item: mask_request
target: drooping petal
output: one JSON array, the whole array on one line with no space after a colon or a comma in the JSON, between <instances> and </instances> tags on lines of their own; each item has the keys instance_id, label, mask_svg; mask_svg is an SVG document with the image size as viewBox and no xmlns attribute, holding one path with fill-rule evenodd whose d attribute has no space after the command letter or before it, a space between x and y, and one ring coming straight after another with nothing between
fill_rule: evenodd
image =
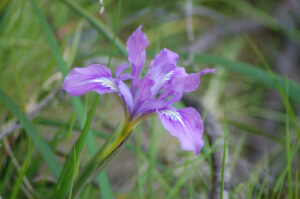
<instances>
[{"instance_id":1,"label":"drooping petal","mask_svg":"<svg viewBox=\"0 0 300 199\"><path fill-rule=\"evenodd\" d=\"M132 112L133 108L133 97L129 89L126 84L122 81L120 80L116 80L116 83L118 87L119 93L119 95L122 99L124 103L124 104L130 113Z\"/></svg>"},{"instance_id":2,"label":"drooping petal","mask_svg":"<svg viewBox=\"0 0 300 199\"><path fill-rule=\"evenodd\" d=\"M178 58L178 54L171 51L165 48L164 48L157 54L151 63L151 65L147 74L148 77L154 81L154 84L152 88L152 92L153 96L156 96L164 84L165 84L171 79L174 74L174 71L173 71L176 67L176 63Z\"/></svg>"},{"instance_id":3,"label":"drooping petal","mask_svg":"<svg viewBox=\"0 0 300 199\"><path fill-rule=\"evenodd\" d=\"M181 145L184 150L193 151L197 154L199 154L202 147L204 143L202 137L204 128L200 114L193 108L188 107L183 109L177 110L171 107L168 109L158 111L159 117L165 129L169 131L172 135L179 139Z\"/></svg>"},{"instance_id":4,"label":"drooping petal","mask_svg":"<svg viewBox=\"0 0 300 199\"><path fill-rule=\"evenodd\" d=\"M118 90L114 82L112 77L111 72L108 68L102 65L96 64L81 68L76 68L72 69L70 73L68 74L64 80L63 89L71 95L74 96L78 96L83 94L89 91L94 91L100 94L115 92L119 91Z\"/></svg>"},{"instance_id":5,"label":"drooping petal","mask_svg":"<svg viewBox=\"0 0 300 199\"><path fill-rule=\"evenodd\" d=\"M139 26L133 33L129 38L127 42L127 46L128 54L129 54L128 59L132 64L133 66L132 73L134 77L134 78L138 78L140 74L142 68L145 63L146 58L146 54L145 50L149 43L146 36L142 31L142 26Z\"/></svg>"},{"instance_id":6,"label":"drooping petal","mask_svg":"<svg viewBox=\"0 0 300 199\"><path fill-rule=\"evenodd\" d=\"M207 68L203 70L198 73L195 73L187 74L184 68L182 67L177 67L174 72L174 81L172 82L173 86L175 86L179 83L182 82L184 83L184 87L183 88L184 92L190 92L195 90L199 85L200 81L200 77L205 74L210 73L214 73L215 71L215 69L211 68Z\"/></svg>"}]
</instances>

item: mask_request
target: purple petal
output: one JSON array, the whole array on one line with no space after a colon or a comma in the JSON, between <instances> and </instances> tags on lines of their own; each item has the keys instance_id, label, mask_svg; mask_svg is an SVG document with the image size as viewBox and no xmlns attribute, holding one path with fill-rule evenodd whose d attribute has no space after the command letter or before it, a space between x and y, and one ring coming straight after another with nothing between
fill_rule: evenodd
<instances>
[{"instance_id":1,"label":"purple petal","mask_svg":"<svg viewBox=\"0 0 300 199\"><path fill-rule=\"evenodd\" d=\"M129 111L131 113L133 109L133 97L129 89L125 83L119 80L117 80L116 83L118 87L119 91L119 94L123 101L125 105Z\"/></svg>"},{"instance_id":2,"label":"purple petal","mask_svg":"<svg viewBox=\"0 0 300 199\"><path fill-rule=\"evenodd\" d=\"M169 131L172 135L178 138L180 142L182 147L184 150L193 151L197 154L199 154L202 147L204 143L202 139L203 131L204 128L200 114L193 108L188 107L183 109L177 110L171 107L168 109L158 111L159 117L165 129Z\"/></svg>"},{"instance_id":3,"label":"purple petal","mask_svg":"<svg viewBox=\"0 0 300 199\"><path fill-rule=\"evenodd\" d=\"M168 106L168 105L169 104L162 100L147 100L141 103L135 113L135 116L145 115L153 113Z\"/></svg>"},{"instance_id":4,"label":"purple petal","mask_svg":"<svg viewBox=\"0 0 300 199\"><path fill-rule=\"evenodd\" d=\"M185 92L190 92L196 90L200 83L200 76L201 76L208 73L214 73L215 71L215 69L207 68L203 70L198 73L187 74L184 68L182 67L177 67L175 70L174 77L174 81L171 83L176 87L179 83L183 82L184 83L183 90Z\"/></svg>"},{"instance_id":5,"label":"purple petal","mask_svg":"<svg viewBox=\"0 0 300 199\"><path fill-rule=\"evenodd\" d=\"M129 54L128 59L132 64L133 65L133 69L132 73L135 78L138 78L140 74L142 68L145 63L146 58L146 54L145 50L149 43L146 36L142 31L142 26L139 26L135 31L129 38L127 42L127 49Z\"/></svg>"},{"instance_id":6,"label":"purple petal","mask_svg":"<svg viewBox=\"0 0 300 199\"><path fill-rule=\"evenodd\" d=\"M68 74L64 80L63 89L68 93L73 96L78 96L83 94L89 91L94 91L100 94L115 92L118 90L116 86L112 77L111 72L108 68L102 65L96 64L81 68L76 68L72 69L70 73Z\"/></svg>"},{"instance_id":7,"label":"purple petal","mask_svg":"<svg viewBox=\"0 0 300 199\"><path fill-rule=\"evenodd\" d=\"M183 92L183 87L184 83L182 82L177 82L179 83L175 86L173 86L170 84L165 85L163 92L161 93L157 99L158 100L162 100L166 101L167 104L172 104L177 102L182 98Z\"/></svg>"},{"instance_id":8,"label":"purple petal","mask_svg":"<svg viewBox=\"0 0 300 199\"><path fill-rule=\"evenodd\" d=\"M152 92L153 96L156 96L164 84L165 84L170 80L171 80L174 73L174 68L175 70L177 60L179 56L175 53L165 48L164 48L157 54L151 63L151 65L148 73L147 76L155 82L153 87L152 88Z\"/></svg>"},{"instance_id":9,"label":"purple petal","mask_svg":"<svg viewBox=\"0 0 300 199\"><path fill-rule=\"evenodd\" d=\"M139 103L137 102L142 102L148 99L151 99L152 96L151 89L153 87L154 83L154 81L145 76L145 77L138 81L137 85L138 87L136 95L135 94L135 99L136 103L135 104Z\"/></svg>"},{"instance_id":10,"label":"purple petal","mask_svg":"<svg viewBox=\"0 0 300 199\"><path fill-rule=\"evenodd\" d=\"M117 78L121 75L124 70L129 67L130 63L126 62L127 63L122 63L121 65L117 66L116 71L115 69L115 74Z\"/></svg>"},{"instance_id":11,"label":"purple petal","mask_svg":"<svg viewBox=\"0 0 300 199\"><path fill-rule=\"evenodd\" d=\"M203 74L211 73L211 74L215 73L216 69L214 68L207 68L203 69L201 72L200 70L200 75L205 75Z\"/></svg>"},{"instance_id":12,"label":"purple petal","mask_svg":"<svg viewBox=\"0 0 300 199\"><path fill-rule=\"evenodd\" d=\"M125 81L133 78L133 76L132 75L128 73L123 73L125 74L121 74L118 78L120 80Z\"/></svg>"}]
</instances>

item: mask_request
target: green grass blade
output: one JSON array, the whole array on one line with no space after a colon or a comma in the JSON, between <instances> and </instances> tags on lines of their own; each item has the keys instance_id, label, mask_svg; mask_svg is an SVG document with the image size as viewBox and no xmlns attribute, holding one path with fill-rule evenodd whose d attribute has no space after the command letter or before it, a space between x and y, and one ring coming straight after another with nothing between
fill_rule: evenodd
<instances>
[{"instance_id":1,"label":"green grass blade","mask_svg":"<svg viewBox=\"0 0 300 199\"><path fill-rule=\"evenodd\" d=\"M299 193L298 195L299 189L298 190L299 184L299 175L298 170L296 170L295 183L295 192L294 190L295 194L295 198L299 198Z\"/></svg>"},{"instance_id":2,"label":"green grass blade","mask_svg":"<svg viewBox=\"0 0 300 199\"><path fill-rule=\"evenodd\" d=\"M255 126L246 124L241 122L230 120L227 121L227 122L232 125L236 127L244 130L248 132L246 133L250 133L261 136L278 143L282 145L284 145L284 140L283 140L277 136L274 135L270 133L256 127Z\"/></svg>"},{"instance_id":3,"label":"green grass blade","mask_svg":"<svg viewBox=\"0 0 300 199\"><path fill-rule=\"evenodd\" d=\"M8 183L11 178L13 171L13 166L11 158L10 160L9 158L6 169L5 170L1 170L2 173L4 173L4 175L1 180L0 185L0 192L1 196L3 194L6 187L7 186L10 184Z\"/></svg>"},{"instance_id":4,"label":"green grass blade","mask_svg":"<svg viewBox=\"0 0 300 199\"><path fill-rule=\"evenodd\" d=\"M257 67L250 64L245 63L236 61L233 61L228 59L215 56L203 54L196 54L195 56L195 60L198 64L199 63L211 64L217 67L222 67L243 75L252 79L268 87L272 88L277 89L277 86L275 80L279 83L279 85L284 89L285 85L286 78L279 75L274 75L273 79L272 75L265 71ZM295 102L300 103L300 85L292 80L288 80L288 91L289 95Z\"/></svg>"},{"instance_id":5,"label":"green grass blade","mask_svg":"<svg viewBox=\"0 0 300 199\"><path fill-rule=\"evenodd\" d=\"M271 76L282 99L287 111L287 113L289 116L292 124L295 130L298 135L299 138L300 136L300 131L297 123L295 117L294 111L290 104L289 99L289 89L288 89L290 85L287 79L288 78L283 78L283 81L284 85L280 84L278 78L276 78L275 74L262 54L258 48L252 40L247 37L246 38L250 44L253 49L258 56L259 60L260 59L267 71ZM285 88L286 86L286 93L285 93L283 88Z\"/></svg>"},{"instance_id":6,"label":"green grass blade","mask_svg":"<svg viewBox=\"0 0 300 199\"><path fill-rule=\"evenodd\" d=\"M88 22L97 29L97 31L101 34L107 39L111 42L113 42L114 38L114 36L113 32L109 30L104 23L92 16L83 8L75 1L65 0L59 0L64 3L68 6L74 11L81 16L87 19ZM116 46L123 55L127 56L127 51L125 47L125 46L120 39L116 38L115 44Z\"/></svg>"},{"instance_id":7,"label":"green grass blade","mask_svg":"<svg viewBox=\"0 0 300 199\"><path fill-rule=\"evenodd\" d=\"M59 69L62 73L64 77L66 76L69 71L68 67L64 60L61 52L57 42L51 29L45 17L40 9L37 4L35 0L30 0L31 5L33 6L34 10L37 15L39 19L50 46L58 67ZM76 112L76 114L80 127L83 128L86 116L84 107L79 98L77 97L71 97L71 101L74 108ZM95 140L94 137L90 131L87 136L86 140L89 152L92 154L96 153L97 149L97 145ZM105 174L102 174L102 175L98 177L98 185L103 184L104 181L106 183L106 187L108 187L108 180ZM109 191L111 189L105 189Z\"/></svg>"},{"instance_id":8,"label":"green grass blade","mask_svg":"<svg viewBox=\"0 0 300 199\"><path fill-rule=\"evenodd\" d=\"M54 35L42 12L38 6L35 0L30 0L30 2L33 7L33 8L39 19L43 29L51 48L53 54L59 68L63 75L64 76L66 76L68 72L68 68L64 66L66 65L63 59L61 51L57 43Z\"/></svg>"},{"instance_id":9,"label":"green grass blade","mask_svg":"<svg viewBox=\"0 0 300 199\"><path fill-rule=\"evenodd\" d=\"M20 171L16 182L13 187L12 193L10 197L10 199L14 199L17 198L18 192L24 176L25 176L26 169L28 168L28 164L29 164L33 154L35 145L36 143L36 139L32 145L31 140L29 140L29 149L27 153L26 158L22 166Z\"/></svg>"},{"instance_id":10,"label":"green grass blade","mask_svg":"<svg viewBox=\"0 0 300 199\"><path fill-rule=\"evenodd\" d=\"M95 169L101 165L99 164L103 164L103 162L101 162L103 153L107 149L108 145L112 139L114 135L118 132L119 128L117 126L115 129L106 140L99 150L89 161L80 172L77 179L76 180L74 186L74 197L78 196L84 187L88 182L90 180Z\"/></svg>"},{"instance_id":11,"label":"green grass blade","mask_svg":"<svg viewBox=\"0 0 300 199\"><path fill-rule=\"evenodd\" d=\"M287 166L287 170L288 186L288 198L291 199L292 199L293 192L292 189L293 185L292 184L292 174L291 161L292 161L290 145L290 135L289 118L287 114L286 119L286 150Z\"/></svg>"},{"instance_id":12,"label":"green grass blade","mask_svg":"<svg viewBox=\"0 0 300 199\"><path fill-rule=\"evenodd\" d=\"M71 68L76 56L80 41L82 31L83 27L83 20L81 20L78 25L76 29L74 34L74 38L72 42L72 46L70 50L70 54L67 61L68 68Z\"/></svg>"},{"instance_id":13,"label":"green grass blade","mask_svg":"<svg viewBox=\"0 0 300 199\"><path fill-rule=\"evenodd\" d=\"M291 199L293 198L293 192L292 171L292 154L290 146L291 145L290 132L289 117L291 116L290 114L286 114L286 151L287 165L287 169L288 187L288 198ZM290 106L289 101L287 98L287 102L286 107L287 113L289 113L288 110ZM287 80L286 83L286 95L288 95L288 89ZM283 94L285 94L284 92ZM293 118L293 115L292 116Z\"/></svg>"},{"instance_id":14,"label":"green grass blade","mask_svg":"<svg viewBox=\"0 0 300 199\"><path fill-rule=\"evenodd\" d=\"M221 180L220 195L220 199L223 199L224 185L224 175L225 169L226 157L227 141L227 132L226 115L226 108L224 108L224 141L223 152L222 167Z\"/></svg>"},{"instance_id":15,"label":"green grass blade","mask_svg":"<svg viewBox=\"0 0 300 199\"><path fill-rule=\"evenodd\" d=\"M55 155L45 140L41 137L37 131L34 126L22 112L10 98L0 89L0 98L8 109L17 117L19 121L22 125L24 127L25 131L32 141L36 140L37 138L36 143L37 148L48 165L50 169L56 178L58 178L61 170L61 165L57 159Z\"/></svg>"},{"instance_id":16,"label":"green grass blade","mask_svg":"<svg viewBox=\"0 0 300 199\"><path fill-rule=\"evenodd\" d=\"M157 149L159 139L158 141L157 137L158 139L158 135L155 131L156 118L154 117L152 118L151 131L151 142L149 152L149 156L150 160L147 171L147 181L148 191L147 196L148 198L152 198L153 176L155 164L155 160Z\"/></svg>"},{"instance_id":17,"label":"green grass blade","mask_svg":"<svg viewBox=\"0 0 300 199\"><path fill-rule=\"evenodd\" d=\"M73 176L73 174L76 168L76 166L80 160L80 155L84 145L84 143L88 134L89 130L94 114L95 113L97 104L100 97L99 95L95 95L97 96L94 98L92 106L89 113L83 130L80 136L77 140L72 149L65 164L57 184L57 188L56 197L59 199L63 199L67 193L68 191L69 186Z\"/></svg>"},{"instance_id":18,"label":"green grass blade","mask_svg":"<svg viewBox=\"0 0 300 199\"><path fill-rule=\"evenodd\" d=\"M142 170L142 163L143 165L142 157L141 152L142 154L142 129L140 128L141 125L138 126L140 127L135 130L137 131L135 135L136 135L137 141L137 199L141 199L143 198L144 182L144 176Z\"/></svg>"}]
</instances>

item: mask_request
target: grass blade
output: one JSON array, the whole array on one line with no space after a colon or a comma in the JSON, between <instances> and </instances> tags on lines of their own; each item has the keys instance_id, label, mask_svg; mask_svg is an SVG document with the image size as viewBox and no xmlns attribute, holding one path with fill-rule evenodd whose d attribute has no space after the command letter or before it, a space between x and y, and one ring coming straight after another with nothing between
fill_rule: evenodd
<instances>
[{"instance_id":1,"label":"grass blade","mask_svg":"<svg viewBox=\"0 0 300 199\"><path fill-rule=\"evenodd\" d=\"M29 141L29 145L28 154L27 152L26 158L22 166L16 182L13 187L12 193L10 197L10 199L14 199L17 198L18 192L19 189L22 182L23 178L25 175L26 170L31 159L34 151L35 143L36 145L36 141L35 139L33 146L30 139Z\"/></svg>"},{"instance_id":2,"label":"grass blade","mask_svg":"<svg viewBox=\"0 0 300 199\"><path fill-rule=\"evenodd\" d=\"M77 140L75 144L74 144L70 154L69 153L67 161L64 166L64 167L57 184L57 188L56 197L61 199L64 198L68 191L69 186L73 176L73 174L76 168L76 166L80 160L80 155L90 127L96 108L98 101L100 97L99 95L95 95L97 96L94 98L92 106L89 113L83 130L80 136Z\"/></svg>"},{"instance_id":3,"label":"grass blade","mask_svg":"<svg viewBox=\"0 0 300 199\"><path fill-rule=\"evenodd\" d=\"M63 57L59 47L52 31L45 17L40 9L37 4L35 0L30 0L31 5L33 6L34 10L38 17L51 48L51 50L57 63L57 65L59 69L62 73L64 77L66 76L69 71L68 66L63 59ZM84 123L86 115L85 112L84 107L79 98L77 97L71 97L72 104L76 112L76 114L80 127L83 128ZM96 153L97 149L96 141L95 141L94 137L91 132L89 132L86 139L87 144L89 152L92 154ZM99 185L104 183L102 182L106 182L106 187L108 187L108 180L105 174L102 174L102 175L98 177L98 181Z\"/></svg>"},{"instance_id":4,"label":"grass blade","mask_svg":"<svg viewBox=\"0 0 300 199\"><path fill-rule=\"evenodd\" d=\"M98 20L94 17L92 16L83 8L75 1L65 0L59 0L64 3L68 6L74 11L81 16L87 19L88 22L97 29L97 31L101 34L107 39L111 42L113 42L114 38L114 36L113 32L109 30L104 23ZM123 55L127 56L127 51L124 45L120 39L116 38L115 43L116 46Z\"/></svg>"},{"instance_id":5,"label":"grass blade","mask_svg":"<svg viewBox=\"0 0 300 199\"><path fill-rule=\"evenodd\" d=\"M209 55L203 54L195 54L195 60L198 64L199 63L211 64L217 67L222 67L230 70L250 78L268 87L272 88L277 89L277 86L275 80L276 80L281 87L284 88L286 83L285 84L286 78L279 75L274 75L274 77L272 77L272 75L265 71L255 66L246 63L235 61L230 60L225 58ZM295 102L300 103L300 85L292 80L288 80L288 91L289 95Z\"/></svg>"},{"instance_id":6,"label":"grass blade","mask_svg":"<svg viewBox=\"0 0 300 199\"><path fill-rule=\"evenodd\" d=\"M115 129L106 140L99 150L89 161L80 172L77 179L76 179L74 187L74 197L75 197L80 194L80 193L84 187L88 182L90 180L95 169L101 165L99 164L103 164L103 162L101 162L103 154L107 148L114 135L118 132L119 128L117 126Z\"/></svg>"},{"instance_id":7,"label":"grass blade","mask_svg":"<svg viewBox=\"0 0 300 199\"><path fill-rule=\"evenodd\" d=\"M58 178L61 170L61 165L57 159L55 155L45 140L41 137L37 131L34 126L22 112L10 98L0 89L0 98L8 109L17 117L19 121L22 125L24 127L25 131L32 141L36 140L36 145L39 151L51 170L55 177Z\"/></svg>"},{"instance_id":8,"label":"grass blade","mask_svg":"<svg viewBox=\"0 0 300 199\"><path fill-rule=\"evenodd\" d=\"M220 199L223 199L224 185L224 175L225 169L226 157L227 141L227 132L226 115L226 108L224 108L224 139L223 154L222 165L221 182L220 195Z\"/></svg>"}]
</instances>

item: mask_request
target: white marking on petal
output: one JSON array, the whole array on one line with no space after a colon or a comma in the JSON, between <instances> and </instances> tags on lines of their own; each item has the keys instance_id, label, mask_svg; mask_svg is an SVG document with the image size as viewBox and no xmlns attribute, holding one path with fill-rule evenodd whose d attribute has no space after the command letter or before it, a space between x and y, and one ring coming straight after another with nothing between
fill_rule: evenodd
<instances>
[{"instance_id":1,"label":"white marking on petal","mask_svg":"<svg viewBox=\"0 0 300 199\"><path fill-rule=\"evenodd\" d=\"M162 84L164 84L169 80L170 80L172 76L174 73L173 69L172 71L171 71L165 75L163 79L162 80Z\"/></svg>"},{"instance_id":2,"label":"white marking on petal","mask_svg":"<svg viewBox=\"0 0 300 199\"><path fill-rule=\"evenodd\" d=\"M99 78L95 79L90 80L90 82L99 83L100 83L101 86L112 89L113 90L117 90L117 88L115 84L112 80L113 79L107 78Z\"/></svg>"},{"instance_id":3,"label":"white marking on petal","mask_svg":"<svg viewBox=\"0 0 300 199\"><path fill-rule=\"evenodd\" d=\"M182 122L182 118L179 112L171 110L163 110L162 113L168 118L174 121L178 121L184 126L185 126L183 120Z\"/></svg>"}]
</instances>

